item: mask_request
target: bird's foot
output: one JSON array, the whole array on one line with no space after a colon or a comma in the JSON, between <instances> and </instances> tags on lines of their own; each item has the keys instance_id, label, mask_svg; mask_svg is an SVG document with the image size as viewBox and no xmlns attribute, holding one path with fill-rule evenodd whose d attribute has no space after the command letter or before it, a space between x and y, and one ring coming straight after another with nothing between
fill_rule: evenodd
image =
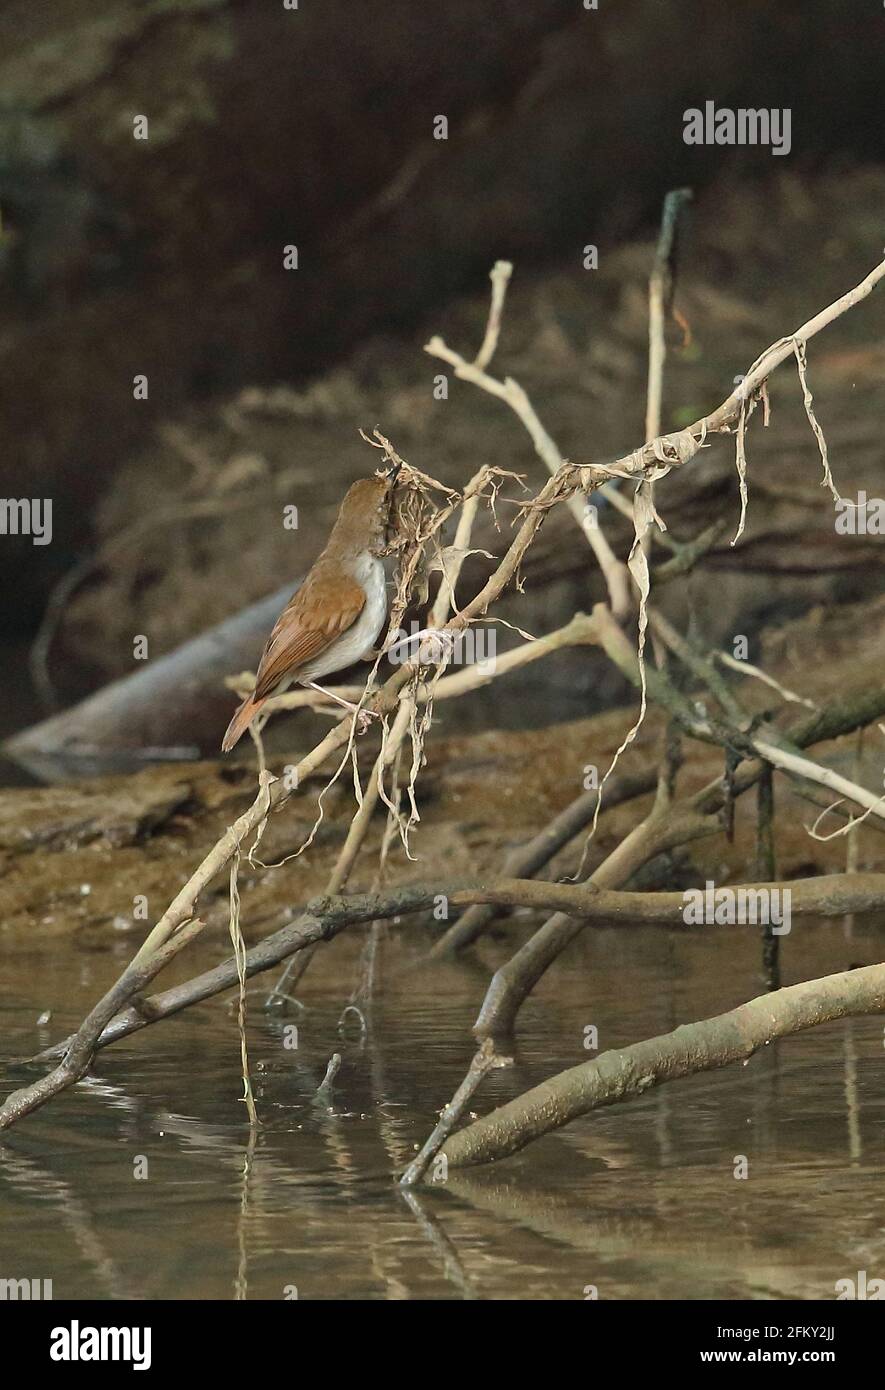
<instances>
[{"instance_id":1,"label":"bird's foot","mask_svg":"<svg viewBox=\"0 0 885 1390\"><path fill-rule=\"evenodd\" d=\"M356 715L356 731L359 736L364 735L371 726L373 719L381 718L377 711L365 709L360 709L355 706L354 708Z\"/></svg>"},{"instance_id":2,"label":"bird's foot","mask_svg":"<svg viewBox=\"0 0 885 1390\"><path fill-rule=\"evenodd\" d=\"M421 664L438 664L450 656L456 640L459 634L451 630L431 627L402 637L392 644L387 651L388 658L393 664L405 661ZM410 654L407 648L414 643L418 644Z\"/></svg>"}]
</instances>

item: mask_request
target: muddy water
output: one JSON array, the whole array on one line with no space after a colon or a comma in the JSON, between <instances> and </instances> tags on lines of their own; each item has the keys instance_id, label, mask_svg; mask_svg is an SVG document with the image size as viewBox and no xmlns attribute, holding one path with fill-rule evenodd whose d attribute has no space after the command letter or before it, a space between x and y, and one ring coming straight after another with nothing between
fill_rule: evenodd
<instances>
[{"instance_id":1,"label":"muddy water","mask_svg":"<svg viewBox=\"0 0 885 1390\"><path fill-rule=\"evenodd\" d=\"M283 1018L261 1012L262 993L250 995L249 1043L262 1129L251 1146L240 1095L235 1025L226 1001L215 1000L103 1053L91 1079L16 1127L0 1147L0 1277L52 1278L54 1297L231 1298L374 1298L581 1299L588 1284L606 1298L833 1298L836 1279L885 1276L885 1056L881 1019L849 1020L771 1047L745 1065L666 1086L637 1102L601 1111L495 1167L467 1170L403 1197L392 1178L426 1134L469 1060L468 1028L503 942L486 945L482 964L421 968L418 934L403 931L383 944L381 980L366 1040L338 1034L337 1019L358 971L359 938L341 937L317 957L299 992L306 1011ZM582 1060L585 1025L597 1025L602 1047L622 1044L731 1006L760 991L758 940L749 929L715 928L703 935L619 929L588 931L547 977L522 1014L517 1069L492 1076L474 1103L479 1112L563 1066ZM0 994L0 1045L5 1059L26 1054L69 1030L125 963L132 945L122 940L105 953L66 944L53 956L32 940L5 951ZM802 923L783 942L784 983L883 958L885 924ZM344 1058L330 1104L313 1099L332 1051ZM201 969L226 953L220 936L190 958ZM22 1082L22 1070L4 1070L4 1091ZM749 1160L747 1180L733 1176L738 1154ZM285 1047L285 1027L298 1025L298 1048ZM50 1007L48 1027L36 1021Z\"/></svg>"}]
</instances>

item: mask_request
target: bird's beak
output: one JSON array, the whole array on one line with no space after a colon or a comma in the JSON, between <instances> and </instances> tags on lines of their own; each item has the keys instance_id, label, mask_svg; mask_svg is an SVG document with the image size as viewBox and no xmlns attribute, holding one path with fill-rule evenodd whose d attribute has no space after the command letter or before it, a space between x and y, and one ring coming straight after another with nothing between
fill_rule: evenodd
<instances>
[{"instance_id":1,"label":"bird's beak","mask_svg":"<svg viewBox=\"0 0 885 1390\"><path fill-rule=\"evenodd\" d=\"M400 462L395 462L390 468L385 475L387 485L386 492L386 502L387 512L384 530L384 543L388 551L396 531L393 519L394 491L396 480L402 466Z\"/></svg>"}]
</instances>

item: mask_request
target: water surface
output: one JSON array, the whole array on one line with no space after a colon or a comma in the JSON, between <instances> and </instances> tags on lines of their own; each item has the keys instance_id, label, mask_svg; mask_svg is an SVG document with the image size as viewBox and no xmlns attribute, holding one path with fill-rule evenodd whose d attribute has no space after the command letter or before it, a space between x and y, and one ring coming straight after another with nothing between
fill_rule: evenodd
<instances>
[{"instance_id":1,"label":"water surface","mask_svg":"<svg viewBox=\"0 0 885 1390\"><path fill-rule=\"evenodd\" d=\"M310 1299L581 1299L591 1284L606 1298L833 1298L836 1279L885 1276L885 1055L882 1018L847 1020L769 1047L745 1065L670 1084L640 1100L602 1110L497 1165L465 1170L404 1195L394 1181L460 1080L471 1056L470 1031L492 965L505 956L505 940L484 943L479 960L430 968L419 963L426 937L403 926L383 942L379 985L367 1037L338 1033L338 1018L357 977L361 936L344 935L320 951L298 992L306 1011L282 1017L261 1011L263 991L250 994L249 1041L261 1129L251 1143L240 1093L236 1025L227 999L211 1001L101 1053L91 1078L15 1127L0 1147L0 1277L52 1278L54 1297L135 1298ZM491 1076L473 1102L479 1114L558 1069L585 1060L584 1028L595 1024L603 1047L618 1046L718 1012L760 992L760 948L754 930L722 927L694 933L620 928L588 930L549 973L521 1014L517 1067ZM124 965L133 948L125 934L106 951L20 940L4 947L0 1000L0 1048L6 1060L33 1052L71 1029ZM782 942L784 983L882 959L885 924L805 921ZM169 982L226 955L222 936L195 949ZM329 1058L337 1050L343 1059L330 1104L314 1099ZM4 1068L4 1092L23 1082L23 1071ZM748 1179L735 1180L735 1161L748 1159Z\"/></svg>"}]
</instances>

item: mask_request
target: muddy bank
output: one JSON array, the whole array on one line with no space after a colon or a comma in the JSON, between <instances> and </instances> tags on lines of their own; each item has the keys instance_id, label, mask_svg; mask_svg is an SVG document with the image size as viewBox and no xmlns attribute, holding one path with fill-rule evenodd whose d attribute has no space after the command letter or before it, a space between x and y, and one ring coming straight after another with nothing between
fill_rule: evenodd
<instances>
[{"instance_id":1,"label":"muddy bank","mask_svg":"<svg viewBox=\"0 0 885 1390\"><path fill-rule=\"evenodd\" d=\"M73 935L80 944L103 950L127 933L135 945L206 852L254 797L255 772L245 753L240 762L159 766L125 777L98 779L64 787L6 789L0 797L0 920L6 943ZM394 846L387 868L389 883L471 875L498 868L505 852L534 834L581 791L589 764L604 771L636 712L623 707L586 719L533 730L459 733L457 701L444 708L427 744L428 761L417 786L421 821L412 838L413 861ZM885 599L860 605L823 609L765 635L761 657L764 668L796 693L820 704L852 689L880 684L885 663ZM352 783L347 772L323 798L323 817L312 846L293 863L262 871L242 865L243 927L250 940L264 934L322 890L354 810ZM701 841L652 866L649 882L674 887L753 876L755 814L751 797L738 803L735 838ZM778 875L786 878L845 868L845 841L813 842L806 830L819 811L797 788L779 780L776 810ZM269 865L296 851L312 831L325 778L316 776L269 823L259 856ZM869 786L879 786L882 760L878 731L870 730L860 751L855 737L818 747L814 755ZM612 849L650 802L643 798L605 813L591 855L591 865ZM662 729L660 715L653 709L619 767L628 773L658 759ZM718 750L690 744L679 787L690 791L723 772ZM385 820L377 814L350 883L354 891L371 887ZM281 716L277 741L286 747L270 764L278 771L308 750L297 718ZM224 950L228 912L226 879L211 887L201 904ZM882 833L866 823L858 832L860 867L875 868L882 864ZM783 702L760 682L746 679L739 694L752 711L778 710ZM552 875L574 871L578 846L572 845L553 861ZM368 771L378 735L370 733L358 743L363 777Z\"/></svg>"}]
</instances>

